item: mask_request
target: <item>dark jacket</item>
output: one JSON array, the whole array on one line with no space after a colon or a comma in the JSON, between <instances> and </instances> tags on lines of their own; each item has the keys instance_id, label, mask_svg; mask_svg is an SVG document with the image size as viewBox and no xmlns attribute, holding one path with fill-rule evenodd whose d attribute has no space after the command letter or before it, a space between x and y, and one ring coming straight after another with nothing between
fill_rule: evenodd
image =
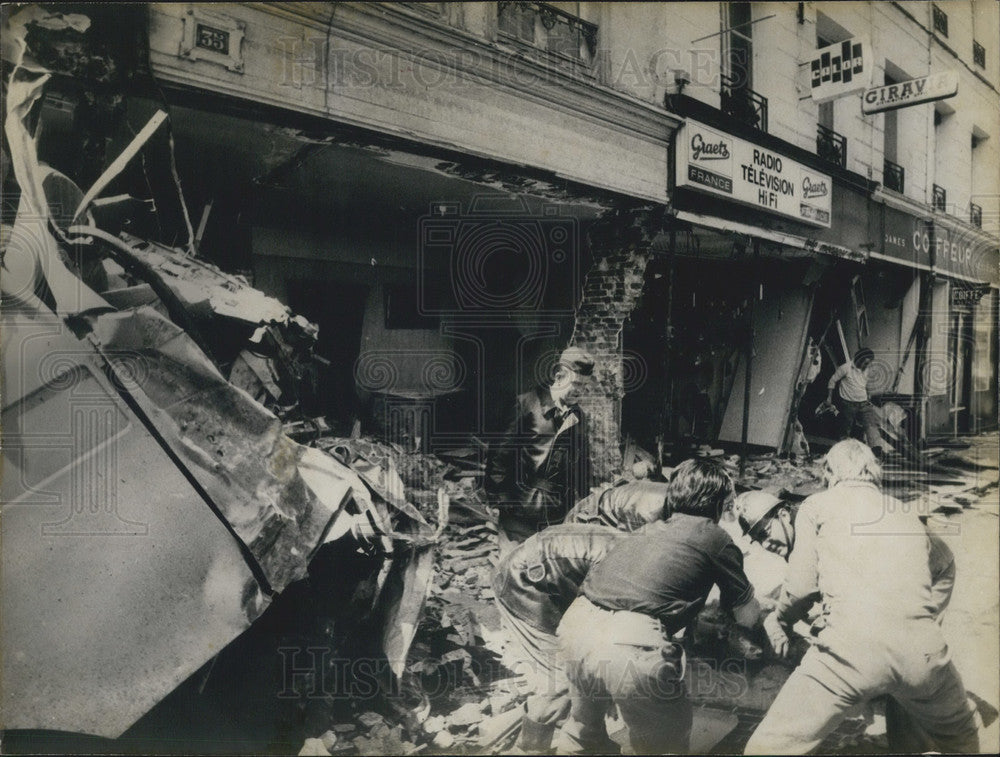
<instances>
[{"instance_id":1,"label":"dark jacket","mask_svg":"<svg viewBox=\"0 0 1000 757\"><path fill-rule=\"evenodd\" d=\"M535 534L500 561L493 579L493 589L497 601L513 615L541 631L554 634L565 611L578 595L580 587L591 567L602 559L616 539L626 537L622 532L605 526L584 524L560 524Z\"/></svg>"},{"instance_id":2,"label":"dark jacket","mask_svg":"<svg viewBox=\"0 0 1000 757\"><path fill-rule=\"evenodd\" d=\"M619 484L591 494L578 502L566 518L566 522L593 523L611 526L623 531L634 531L648 523L665 519L666 496L668 485L664 482L639 480Z\"/></svg>"},{"instance_id":3,"label":"dark jacket","mask_svg":"<svg viewBox=\"0 0 1000 757\"><path fill-rule=\"evenodd\" d=\"M499 526L517 542L549 525L561 523L576 500L589 492L591 480L586 419L578 405L569 406L565 419L570 424L560 432L563 421L547 387L538 387L517 397L514 416L507 428L503 439L491 444L487 460L486 490L492 504L499 509Z\"/></svg>"}]
</instances>

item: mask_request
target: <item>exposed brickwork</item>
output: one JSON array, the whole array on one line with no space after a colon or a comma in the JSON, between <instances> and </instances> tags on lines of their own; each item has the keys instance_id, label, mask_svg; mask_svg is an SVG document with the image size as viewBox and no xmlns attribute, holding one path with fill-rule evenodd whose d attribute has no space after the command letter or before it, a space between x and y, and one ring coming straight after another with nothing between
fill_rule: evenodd
<instances>
[{"instance_id":1,"label":"exposed brickwork","mask_svg":"<svg viewBox=\"0 0 1000 757\"><path fill-rule=\"evenodd\" d=\"M583 347L592 353L596 361L592 395L581 401L590 422L591 459L595 476L602 480L610 478L621 465L620 437L621 403L624 392L624 374L621 336L624 322L634 308L643 288L643 276L649 257L647 250L625 249L598 257L585 279L582 300L577 310L573 343Z\"/></svg>"}]
</instances>

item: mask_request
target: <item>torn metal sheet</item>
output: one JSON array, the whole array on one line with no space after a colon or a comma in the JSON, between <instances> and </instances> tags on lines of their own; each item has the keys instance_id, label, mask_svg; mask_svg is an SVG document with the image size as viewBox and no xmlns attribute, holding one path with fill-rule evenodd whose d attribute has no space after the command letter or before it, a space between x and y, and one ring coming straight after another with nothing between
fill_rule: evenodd
<instances>
[{"instance_id":1,"label":"torn metal sheet","mask_svg":"<svg viewBox=\"0 0 1000 757\"><path fill-rule=\"evenodd\" d=\"M294 315L290 309L279 301L252 287L240 277L225 273L212 264L165 246L150 242L124 233L121 238L133 250L134 254L162 276L164 281L191 310L208 310L217 315L256 324L269 323L285 323L294 320L315 338L318 328L307 321Z\"/></svg>"},{"instance_id":2,"label":"torn metal sheet","mask_svg":"<svg viewBox=\"0 0 1000 757\"><path fill-rule=\"evenodd\" d=\"M303 479L297 468L305 449L283 435L279 419L243 392L229 384L186 334L152 308L145 307L122 313L107 313L93 319L93 332L112 364L136 378L128 393L151 419L173 450L184 462L257 561L271 587L277 591L306 575L308 557L318 545L336 510L319 498Z\"/></svg>"},{"instance_id":3,"label":"torn metal sheet","mask_svg":"<svg viewBox=\"0 0 1000 757\"><path fill-rule=\"evenodd\" d=\"M14 72L6 127L15 175L22 188L22 205L4 254L19 276L3 278L2 349L4 474L2 484L2 699L5 729L58 729L115 738L259 617L271 593L306 575L308 563L354 495L368 496L360 480L324 453L298 445L281 432L281 420L227 381L186 332L150 306L117 313L65 266L49 215L43 176L23 120L47 78L21 78ZM240 293L237 302L265 303L253 317L268 317L273 305L259 293Z\"/></svg>"},{"instance_id":4,"label":"torn metal sheet","mask_svg":"<svg viewBox=\"0 0 1000 757\"><path fill-rule=\"evenodd\" d=\"M402 677L410 647L415 635L424 604L430 589L434 571L435 555L433 548L419 548L411 551L406 558L406 563L402 573L402 585L398 597L393 599L388 608L387 617L383 634L383 648L392 671L398 678Z\"/></svg>"},{"instance_id":5,"label":"torn metal sheet","mask_svg":"<svg viewBox=\"0 0 1000 757\"><path fill-rule=\"evenodd\" d=\"M6 302L3 321L4 439L4 476L0 486L2 555L2 706L5 728L55 729L115 737L248 626L268 605L234 537L203 501L108 379L97 356L55 320L11 311ZM29 389L12 396L11 387Z\"/></svg>"}]
</instances>

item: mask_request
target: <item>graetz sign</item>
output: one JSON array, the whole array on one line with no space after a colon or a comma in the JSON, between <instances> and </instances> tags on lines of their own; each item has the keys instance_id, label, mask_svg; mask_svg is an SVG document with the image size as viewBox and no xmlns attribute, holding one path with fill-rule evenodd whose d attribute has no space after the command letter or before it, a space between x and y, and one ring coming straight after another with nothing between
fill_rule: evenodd
<instances>
[{"instance_id":1,"label":"graetz sign","mask_svg":"<svg viewBox=\"0 0 1000 757\"><path fill-rule=\"evenodd\" d=\"M862 98L862 112L867 115L910 106L922 103L945 99L955 96L958 90L958 74L953 70L906 81L873 88L866 90Z\"/></svg>"},{"instance_id":2,"label":"graetz sign","mask_svg":"<svg viewBox=\"0 0 1000 757\"><path fill-rule=\"evenodd\" d=\"M832 181L830 176L810 169L777 153L688 119L676 141L676 184L719 196L816 226L831 227L831 212Z\"/></svg>"}]
</instances>

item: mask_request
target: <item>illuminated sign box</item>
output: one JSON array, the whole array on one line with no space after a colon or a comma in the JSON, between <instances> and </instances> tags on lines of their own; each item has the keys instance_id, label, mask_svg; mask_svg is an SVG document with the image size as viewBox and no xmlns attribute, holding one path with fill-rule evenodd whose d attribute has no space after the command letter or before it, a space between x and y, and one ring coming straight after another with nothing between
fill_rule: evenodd
<instances>
[{"instance_id":1,"label":"illuminated sign box","mask_svg":"<svg viewBox=\"0 0 1000 757\"><path fill-rule=\"evenodd\" d=\"M794 219L803 223L830 228L831 223L832 180L830 176L810 169L780 154L689 119L679 132L676 141L676 186L683 186Z\"/></svg>"}]
</instances>

